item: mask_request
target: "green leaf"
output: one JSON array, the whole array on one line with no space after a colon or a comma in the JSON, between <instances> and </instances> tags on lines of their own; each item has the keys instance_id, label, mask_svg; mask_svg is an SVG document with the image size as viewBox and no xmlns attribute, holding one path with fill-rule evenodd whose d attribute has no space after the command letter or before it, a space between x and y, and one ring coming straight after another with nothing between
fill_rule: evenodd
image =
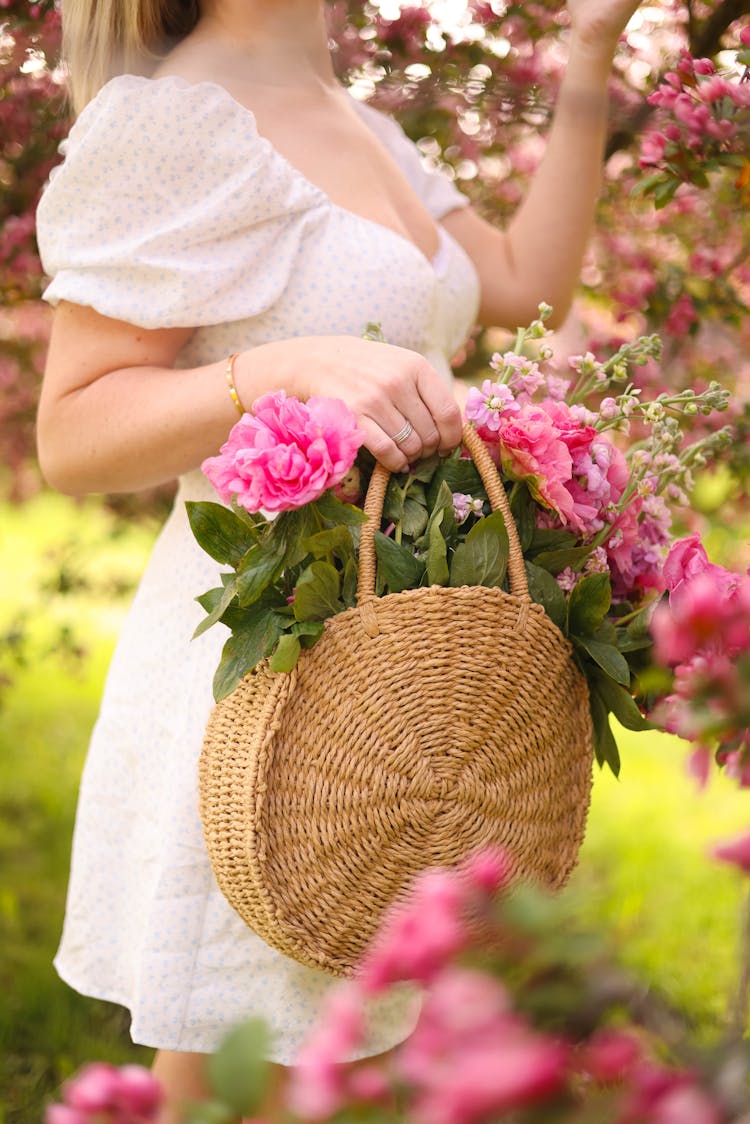
<instances>
[{"instance_id":1,"label":"green leaf","mask_svg":"<svg viewBox=\"0 0 750 1124\"><path fill-rule=\"evenodd\" d=\"M298 637L290 633L284 633L280 637L269 661L270 670L274 672L290 672L296 664L301 651L301 645Z\"/></svg>"},{"instance_id":2,"label":"green leaf","mask_svg":"<svg viewBox=\"0 0 750 1124\"><path fill-rule=\"evenodd\" d=\"M355 526L366 522L367 518L362 509L356 506L342 501L337 498L332 490L328 490L318 500L314 501L314 506L323 519L334 524L342 524L346 526Z\"/></svg>"},{"instance_id":3,"label":"green leaf","mask_svg":"<svg viewBox=\"0 0 750 1124\"><path fill-rule=\"evenodd\" d=\"M344 562L349 557L353 557L354 547L350 529L342 524L332 528L321 531L305 539L302 544L303 548L316 559L323 559L335 554Z\"/></svg>"},{"instance_id":4,"label":"green leaf","mask_svg":"<svg viewBox=\"0 0 750 1124\"><path fill-rule=\"evenodd\" d=\"M193 634L193 639L199 636L220 620L235 597L237 590L237 577L233 574L231 580L224 586L209 591L195 599L208 611L208 616L198 625Z\"/></svg>"},{"instance_id":5,"label":"green leaf","mask_svg":"<svg viewBox=\"0 0 750 1124\"><path fill-rule=\"evenodd\" d=\"M525 560L525 565L530 595L533 601L542 606L547 614L558 628L564 630L566 614L566 604L565 595L555 579L548 571Z\"/></svg>"},{"instance_id":6,"label":"green leaf","mask_svg":"<svg viewBox=\"0 0 750 1124\"><path fill-rule=\"evenodd\" d=\"M571 592L568 604L568 632L569 636L584 637L593 636L604 622L611 603L611 589L609 573L594 573L584 577L579 581Z\"/></svg>"},{"instance_id":7,"label":"green leaf","mask_svg":"<svg viewBox=\"0 0 750 1124\"><path fill-rule=\"evenodd\" d=\"M414 480L424 483L429 483L432 479L437 469L440 467L441 461L440 455L436 453L431 456L422 460L415 465L410 474Z\"/></svg>"},{"instance_id":8,"label":"green leaf","mask_svg":"<svg viewBox=\"0 0 750 1124\"><path fill-rule=\"evenodd\" d=\"M663 208L671 201L680 185L680 180L670 177L655 186L653 192L655 207L657 210Z\"/></svg>"},{"instance_id":9,"label":"green leaf","mask_svg":"<svg viewBox=\"0 0 750 1124\"><path fill-rule=\"evenodd\" d=\"M403 533L413 539L418 538L426 529L429 517L427 509L417 500L408 495L404 502L401 523Z\"/></svg>"},{"instance_id":10,"label":"green leaf","mask_svg":"<svg viewBox=\"0 0 750 1124\"><path fill-rule=\"evenodd\" d=\"M635 197L641 194L647 194L653 191L657 185L664 181L664 173L657 172L639 181L631 190L631 196Z\"/></svg>"},{"instance_id":11,"label":"green leaf","mask_svg":"<svg viewBox=\"0 0 750 1124\"><path fill-rule=\"evenodd\" d=\"M597 694L606 708L614 714L620 724L627 729L638 732L650 730L654 728L653 724L644 718L629 691L620 686L607 676L596 675L593 685L593 693Z\"/></svg>"},{"instance_id":12,"label":"green leaf","mask_svg":"<svg viewBox=\"0 0 750 1124\"><path fill-rule=\"evenodd\" d=\"M428 502L432 508L441 485L446 484L452 496L454 492L458 492L476 497L487 497L477 469L472 460L460 457L460 449L457 449L437 468L428 489Z\"/></svg>"},{"instance_id":13,"label":"green leaf","mask_svg":"<svg viewBox=\"0 0 750 1124\"><path fill-rule=\"evenodd\" d=\"M285 617L266 604L256 603L241 628L237 628L225 643L219 665L214 676L213 685L214 697L217 702L231 693L242 679L267 653L276 642L286 622Z\"/></svg>"},{"instance_id":14,"label":"green leaf","mask_svg":"<svg viewBox=\"0 0 750 1124\"><path fill-rule=\"evenodd\" d=\"M424 563L415 557L411 549L396 542L377 530L374 535L379 575L391 592L400 592L406 589L416 588L420 585L424 571Z\"/></svg>"},{"instance_id":15,"label":"green leaf","mask_svg":"<svg viewBox=\"0 0 750 1124\"><path fill-rule=\"evenodd\" d=\"M607 708L595 692L590 692L590 702L594 739L594 749L597 761L600 766L608 764L614 775L619 777L620 767L619 751L609 725Z\"/></svg>"},{"instance_id":16,"label":"green leaf","mask_svg":"<svg viewBox=\"0 0 750 1124\"><path fill-rule=\"evenodd\" d=\"M630 670L626 659L617 648L610 644L605 643L590 637L583 637L577 636L575 642L582 647L600 668L617 683L626 688L630 688Z\"/></svg>"},{"instance_id":17,"label":"green leaf","mask_svg":"<svg viewBox=\"0 0 750 1124\"><path fill-rule=\"evenodd\" d=\"M528 555L532 557L536 554L570 548L576 544L576 536L568 532L560 530L535 529L528 551Z\"/></svg>"},{"instance_id":18,"label":"green leaf","mask_svg":"<svg viewBox=\"0 0 750 1124\"><path fill-rule=\"evenodd\" d=\"M324 630L325 622L321 621L298 621L293 624L290 630L291 634L299 638L302 648L308 649L314 646L315 642L319 639Z\"/></svg>"},{"instance_id":19,"label":"green leaf","mask_svg":"<svg viewBox=\"0 0 750 1124\"><path fill-rule=\"evenodd\" d=\"M444 512L440 512L438 517L431 522L429 533L429 541L427 553L427 577L429 585L446 585L449 578L449 570L447 560L447 545L442 533L441 528Z\"/></svg>"},{"instance_id":20,"label":"green leaf","mask_svg":"<svg viewBox=\"0 0 750 1124\"><path fill-rule=\"evenodd\" d=\"M188 1103L183 1110L184 1124L236 1124L236 1113L226 1104L213 1100Z\"/></svg>"},{"instance_id":21,"label":"green leaf","mask_svg":"<svg viewBox=\"0 0 750 1124\"><path fill-rule=\"evenodd\" d=\"M535 564L547 570L555 576L568 567L575 567L589 556L592 550L590 545L576 547L541 551L534 556Z\"/></svg>"},{"instance_id":22,"label":"green leaf","mask_svg":"<svg viewBox=\"0 0 750 1124\"><path fill-rule=\"evenodd\" d=\"M204 501L186 501L186 508L189 522L193 533L200 546L213 558L222 564L229 564L236 568L245 554L258 541L258 533L231 509L220 504Z\"/></svg>"},{"instance_id":23,"label":"green leaf","mask_svg":"<svg viewBox=\"0 0 750 1124\"><path fill-rule=\"evenodd\" d=\"M297 580L293 605L294 615L297 620L324 620L334 615L343 608L339 593L340 578L339 573L334 566L326 562L318 561L312 563L302 571Z\"/></svg>"},{"instance_id":24,"label":"green leaf","mask_svg":"<svg viewBox=\"0 0 750 1124\"><path fill-rule=\"evenodd\" d=\"M234 1029L225 1037L216 1053L209 1057L207 1062L210 1081L217 1096L230 1107L237 1116L250 1117L254 1115L266 1096L270 1072L267 1056L270 1048L270 1034L263 1019L253 1018Z\"/></svg>"},{"instance_id":25,"label":"green leaf","mask_svg":"<svg viewBox=\"0 0 750 1124\"><path fill-rule=\"evenodd\" d=\"M240 606L244 608L256 601L281 572L286 561L284 543L277 541L262 541L254 545L243 558L237 573L237 593Z\"/></svg>"},{"instance_id":26,"label":"green leaf","mask_svg":"<svg viewBox=\"0 0 750 1124\"><path fill-rule=\"evenodd\" d=\"M385 493L382 513L383 519L386 523L399 523L403 516L405 497L403 489L395 475L391 475L388 482Z\"/></svg>"},{"instance_id":27,"label":"green leaf","mask_svg":"<svg viewBox=\"0 0 750 1124\"><path fill-rule=\"evenodd\" d=\"M533 540L535 529L535 518L537 507L527 487L523 483L514 487L514 494L510 506L516 525L521 546L524 553L528 550Z\"/></svg>"},{"instance_id":28,"label":"green leaf","mask_svg":"<svg viewBox=\"0 0 750 1124\"><path fill-rule=\"evenodd\" d=\"M355 606L358 586L358 569L356 559L353 557L346 560L344 567L342 581L342 600L347 607Z\"/></svg>"},{"instance_id":29,"label":"green leaf","mask_svg":"<svg viewBox=\"0 0 750 1124\"><path fill-rule=\"evenodd\" d=\"M469 585L501 586L505 576L509 554L509 544L502 513L498 511L478 521L469 532L465 540L456 547L450 569L450 585L454 587Z\"/></svg>"}]
</instances>

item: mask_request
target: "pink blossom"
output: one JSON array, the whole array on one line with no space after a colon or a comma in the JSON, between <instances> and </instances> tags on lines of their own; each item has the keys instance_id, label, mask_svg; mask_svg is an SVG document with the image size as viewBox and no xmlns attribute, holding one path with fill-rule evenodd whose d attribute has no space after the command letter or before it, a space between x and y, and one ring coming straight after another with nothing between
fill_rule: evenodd
<instances>
[{"instance_id":1,"label":"pink blossom","mask_svg":"<svg viewBox=\"0 0 750 1124\"><path fill-rule=\"evenodd\" d=\"M739 34L740 42L745 46L750 47L750 23L741 29Z\"/></svg>"},{"instance_id":2,"label":"pink blossom","mask_svg":"<svg viewBox=\"0 0 750 1124\"><path fill-rule=\"evenodd\" d=\"M562 1088L566 1080L568 1048L552 1038L536 1034L511 1010L509 997L501 983L480 973L454 968L439 976L427 997L416 1029L400 1050L396 1063L401 1076L415 1088L413 1117L417 1124L469 1124L525 1107L550 1096Z\"/></svg>"},{"instance_id":3,"label":"pink blossom","mask_svg":"<svg viewBox=\"0 0 750 1124\"><path fill-rule=\"evenodd\" d=\"M713 848L712 856L721 861L733 864L745 873L750 873L750 832L730 841L720 844Z\"/></svg>"},{"instance_id":4,"label":"pink blossom","mask_svg":"<svg viewBox=\"0 0 750 1124\"><path fill-rule=\"evenodd\" d=\"M91 1124L91 1117L89 1113L60 1103L54 1103L48 1105L45 1109L44 1120L45 1124Z\"/></svg>"},{"instance_id":5,"label":"pink blossom","mask_svg":"<svg viewBox=\"0 0 750 1124\"><path fill-rule=\"evenodd\" d=\"M676 336L684 336L697 319L697 314L693 302L687 294L683 293L673 306L665 322L665 330ZM703 124L699 128L704 129Z\"/></svg>"},{"instance_id":6,"label":"pink blossom","mask_svg":"<svg viewBox=\"0 0 750 1124\"><path fill-rule=\"evenodd\" d=\"M612 397L606 397L600 402L599 413L600 417L607 421L613 420L617 417L619 410L616 400Z\"/></svg>"},{"instance_id":7,"label":"pink blossom","mask_svg":"<svg viewBox=\"0 0 750 1124\"><path fill-rule=\"evenodd\" d=\"M374 1103L383 1102L391 1096L391 1087L385 1072L373 1063L353 1069L348 1078L348 1094L352 1099Z\"/></svg>"},{"instance_id":8,"label":"pink blossom","mask_svg":"<svg viewBox=\"0 0 750 1124\"><path fill-rule=\"evenodd\" d=\"M546 378L546 387L548 398L557 401L563 401L565 398L571 386L571 380L560 377L553 374L548 374Z\"/></svg>"},{"instance_id":9,"label":"pink blossom","mask_svg":"<svg viewBox=\"0 0 750 1124\"><path fill-rule=\"evenodd\" d=\"M146 1068L138 1065L126 1065L119 1068L116 1096L116 1106L126 1114L146 1120L152 1119L163 1102L163 1091L161 1085Z\"/></svg>"},{"instance_id":10,"label":"pink blossom","mask_svg":"<svg viewBox=\"0 0 750 1124\"><path fill-rule=\"evenodd\" d=\"M582 1067L596 1083L605 1084L622 1081L642 1056L641 1045L633 1035L619 1030L605 1028L597 1031L587 1043L582 1053Z\"/></svg>"},{"instance_id":11,"label":"pink blossom","mask_svg":"<svg viewBox=\"0 0 750 1124\"><path fill-rule=\"evenodd\" d=\"M332 988L325 999L319 1020L310 1036L301 1049L291 1073L287 1095L288 1106L296 1115L308 1119L324 1119L332 1115L342 1107L348 1094L347 1072L343 1064L362 1043L365 1031L364 1003L361 990L356 982L347 981Z\"/></svg>"},{"instance_id":12,"label":"pink blossom","mask_svg":"<svg viewBox=\"0 0 750 1124\"><path fill-rule=\"evenodd\" d=\"M461 865L460 870L466 877L471 886L487 894L494 894L507 885L512 871L512 862L507 852L500 848L486 848L473 854Z\"/></svg>"},{"instance_id":13,"label":"pink blossom","mask_svg":"<svg viewBox=\"0 0 750 1124\"><path fill-rule=\"evenodd\" d=\"M363 960L360 969L360 978L365 991L370 994L381 991L391 983L403 980L429 982L466 943L468 936L463 920L463 913L466 903L466 893L460 875L452 871L436 869L426 871L416 879L410 898L391 909Z\"/></svg>"},{"instance_id":14,"label":"pink blossom","mask_svg":"<svg viewBox=\"0 0 750 1124\"><path fill-rule=\"evenodd\" d=\"M672 1089L656 1102L649 1119L652 1124L720 1124L725 1115L716 1104L700 1089L692 1085L683 1085Z\"/></svg>"},{"instance_id":15,"label":"pink blossom","mask_svg":"<svg viewBox=\"0 0 750 1124\"><path fill-rule=\"evenodd\" d=\"M641 141L641 145L639 161L639 167L645 167L661 164L664 157L668 141L666 137L662 134L654 131L646 134Z\"/></svg>"},{"instance_id":16,"label":"pink blossom","mask_svg":"<svg viewBox=\"0 0 750 1124\"><path fill-rule=\"evenodd\" d=\"M341 482L350 470L365 435L357 428L355 417L341 399L313 398L304 403L279 391L262 396L254 403L252 415L246 413L233 427L218 456L206 459L201 468L226 503L235 495L238 504L250 511L268 510L275 512L299 507L318 498L328 489Z\"/></svg>"},{"instance_id":17,"label":"pink blossom","mask_svg":"<svg viewBox=\"0 0 750 1124\"><path fill-rule=\"evenodd\" d=\"M102 1112L110 1110L116 1105L120 1087L120 1078L118 1068L110 1063L94 1062L86 1065L62 1086L65 1103L72 1108L84 1112Z\"/></svg>"},{"instance_id":18,"label":"pink blossom","mask_svg":"<svg viewBox=\"0 0 750 1124\"><path fill-rule=\"evenodd\" d=\"M494 383L490 380L484 380L480 391L477 387L471 387L468 392L465 409L465 415L468 420L473 421L482 435L482 430L487 430L492 434L499 430L504 412L516 410L515 399L512 391L507 385Z\"/></svg>"}]
</instances>

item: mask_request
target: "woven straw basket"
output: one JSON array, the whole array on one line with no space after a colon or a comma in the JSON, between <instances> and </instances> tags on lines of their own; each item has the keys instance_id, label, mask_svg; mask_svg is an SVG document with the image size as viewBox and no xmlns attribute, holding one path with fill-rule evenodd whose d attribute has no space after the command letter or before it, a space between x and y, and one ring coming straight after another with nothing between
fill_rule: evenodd
<instances>
[{"instance_id":1,"label":"woven straw basket","mask_svg":"<svg viewBox=\"0 0 750 1124\"><path fill-rule=\"evenodd\" d=\"M467 425L463 436L482 477L493 509L502 510L510 539L510 594L489 587L423 588L376 598L374 532L379 527L388 473L377 465L364 506L370 521L361 528L359 604L327 621L323 636L290 673L271 673L262 662L212 711L200 761L200 805L207 847L218 884L234 909L267 943L300 962L338 976L350 975L385 911L422 868L454 864L479 847L501 844L513 856L515 875L558 889L574 867L586 824L592 774L592 733L586 682L572 661L570 646L542 608L530 601L519 540L496 468L473 429Z\"/></svg>"}]
</instances>

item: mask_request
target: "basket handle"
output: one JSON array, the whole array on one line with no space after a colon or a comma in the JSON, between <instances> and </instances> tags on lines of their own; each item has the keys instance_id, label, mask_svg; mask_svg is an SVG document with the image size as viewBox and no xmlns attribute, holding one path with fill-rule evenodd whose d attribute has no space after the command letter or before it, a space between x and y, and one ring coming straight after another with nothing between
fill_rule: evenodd
<instances>
[{"instance_id":1,"label":"basket handle","mask_svg":"<svg viewBox=\"0 0 750 1124\"><path fill-rule=\"evenodd\" d=\"M521 545L502 481L495 465L482 440L469 422L464 422L462 440L469 451L482 479L493 512L501 510L509 540L509 557L508 568L511 592L516 596L529 598L528 585ZM377 463L370 480L364 506L367 522L361 525L357 603L360 607L375 598L376 556L374 541L375 531L379 529L387 485L391 474L382 464Z\"/></svg>"}]
</instances>

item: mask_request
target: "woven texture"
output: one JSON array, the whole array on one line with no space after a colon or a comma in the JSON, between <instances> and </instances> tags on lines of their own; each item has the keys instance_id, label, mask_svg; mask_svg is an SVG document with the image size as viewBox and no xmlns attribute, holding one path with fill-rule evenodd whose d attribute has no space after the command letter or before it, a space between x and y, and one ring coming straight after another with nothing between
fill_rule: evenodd
<instances>
[{"instance_id":1,"label":"woven texture","mask_svg":"<svg viewBox=\"0 0 750 1124\"><path fill-rule=\"evenodd\" d=\"M350 975L386 909L424 867L454 864L479 847L501 844L513 857L516 876L559 889L573 868L584 833L592 773L592 735L587 683L572 661L570 646L544 611L526 594L485 587L425 588L374 598L370 574L360 566L360 604L328 621L323 636L290 673L271 673L263 662L212 712L200 762L201 813L207 846L219 886L235 910L263 939L290 957L338 976ZM526 587L515 528L509 527L516 546L510 588ZM377 512L383 497L368 497L368 505Z\"/></svg>"}]
</instances>

